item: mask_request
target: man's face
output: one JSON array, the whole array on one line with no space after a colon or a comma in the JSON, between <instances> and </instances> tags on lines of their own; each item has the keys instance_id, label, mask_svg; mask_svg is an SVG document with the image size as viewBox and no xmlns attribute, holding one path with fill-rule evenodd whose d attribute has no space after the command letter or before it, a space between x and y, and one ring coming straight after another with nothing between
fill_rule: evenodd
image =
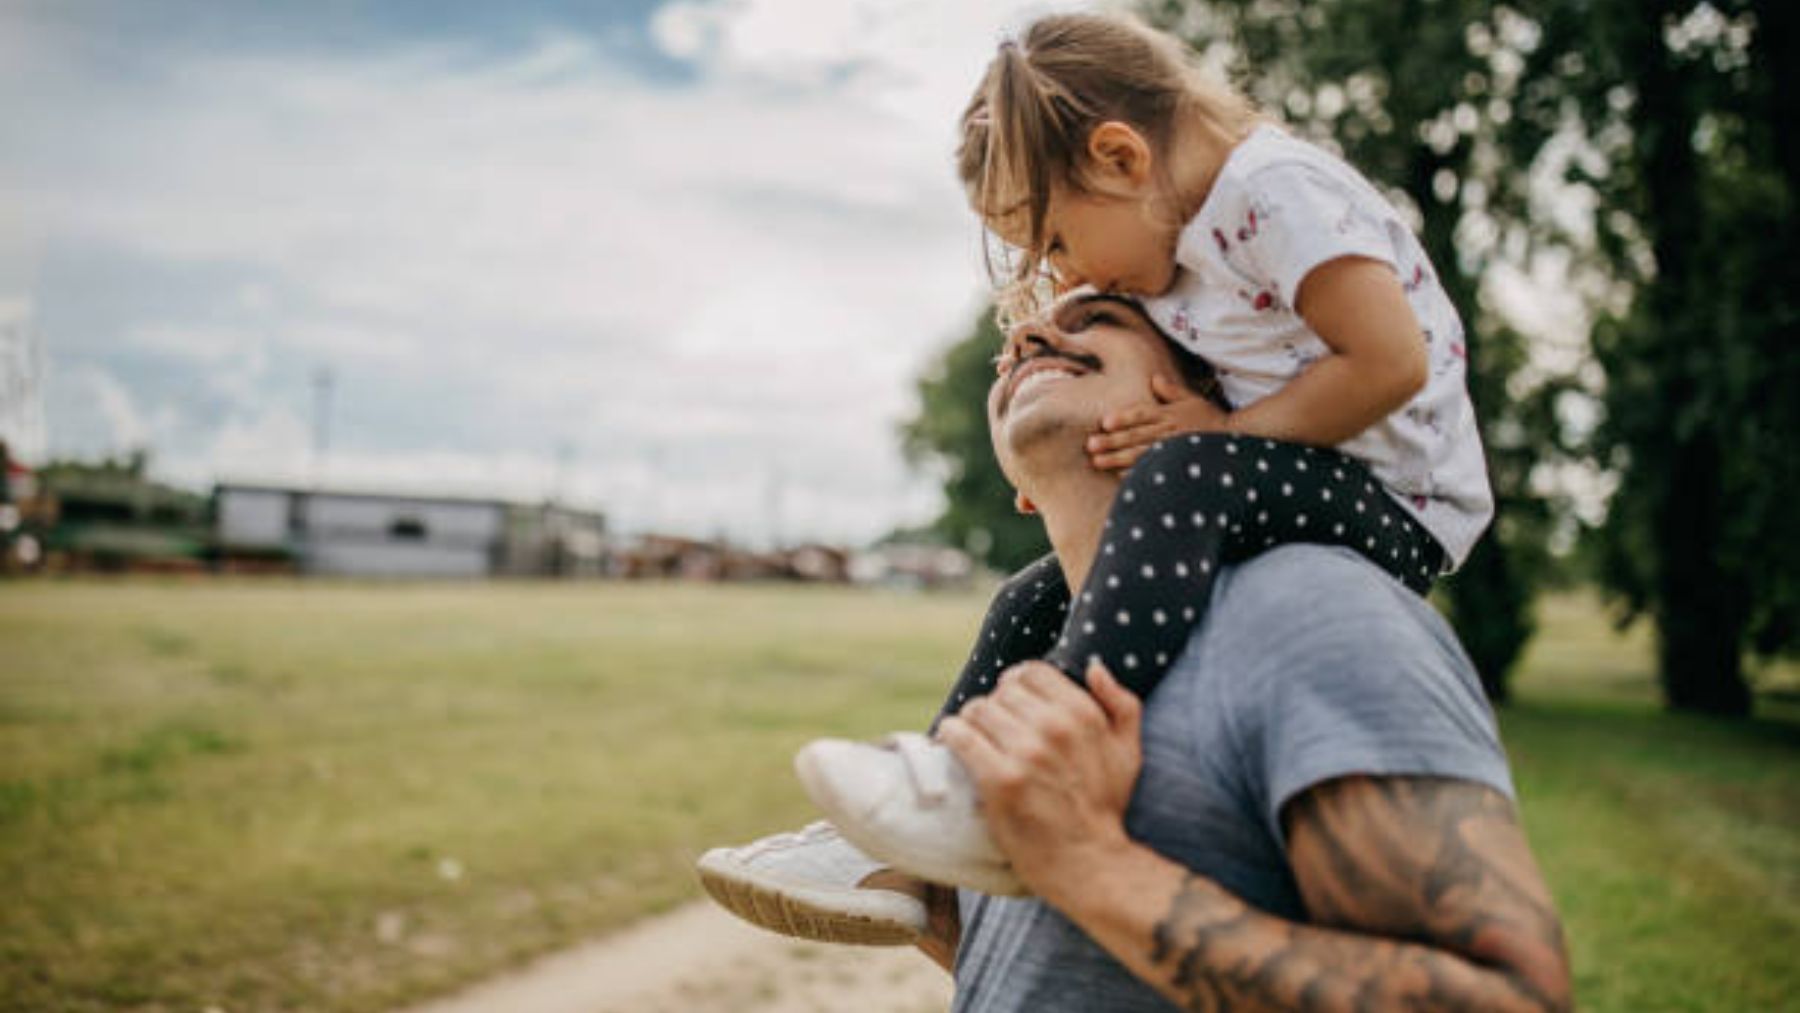
<instances>
[{"instance_id":1,"label":"man's face","mask_svg":"<svg viewBox=\"0 0 1800 1013\"><path fill-rule=\"evenodd\" d=\"M987 408L990 433L1002 469L1017 483L1020 457L1041 439L1065 439L1079 447L1106 413L1149 400L1153 375L1180 376L1172 348L1132 301L1082 290L1064 295L1049 310L1012 328L996 364L998 372L989 392Z\"/></svg>"}]
</instances>

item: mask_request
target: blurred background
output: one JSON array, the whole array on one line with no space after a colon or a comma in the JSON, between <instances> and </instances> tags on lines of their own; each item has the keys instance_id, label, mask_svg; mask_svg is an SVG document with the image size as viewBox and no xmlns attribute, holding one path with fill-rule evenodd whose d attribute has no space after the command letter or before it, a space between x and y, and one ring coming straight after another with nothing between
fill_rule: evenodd
<instances>
[{"instance_id":1,"label":"blurred background","mask_svg":"<svg viewBox=\"0 0 1800 1013\"><path fill-rule=\"evenodd\" d=\"M0 874L17 892L0 914L0 1009L380 1009L453 988L692 899L694 854L806 818L785 766L800 741L921 724L961 659L994 578L1047 548L993 468L980 408L994 346L979 233L951 170L955 120L1001 33L1060 5L942 0L689 0L259 3L0 0L0 442L0 855ZM1192 0L1123 6L1182 36L1296 132L1345 155L1411 216L1470 328L1471 382L1501 506L1496 527L1438 595L1501 709L1534 841L1568 917L1582 996L1595 1009L1767 1009L1800 995L1790 944L1800 936L1800 451L1800 12L1780 0L1330 0Z\"/></svg>"}]
</instances>

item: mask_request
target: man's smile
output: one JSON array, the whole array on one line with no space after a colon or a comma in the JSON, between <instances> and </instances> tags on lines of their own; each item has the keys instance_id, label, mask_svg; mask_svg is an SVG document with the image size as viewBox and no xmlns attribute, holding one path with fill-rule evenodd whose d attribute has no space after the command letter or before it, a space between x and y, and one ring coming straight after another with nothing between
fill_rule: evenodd
<instances>
[{"instance_id":1,"label":"man's smile","mask_svg":"<svg viewBox=\"0 0 1800 1013\"><path fill-rule=\"evenodd\" d=\"M1006 378L997 414L1005 415L1016 398L1025 391L1053 382L1102 370L1102 361L1095 356L1059 349L1039 341L1037 353L1020 358Z\"/></svg>"},{"instance_id":2,"label":"man's smile","mask_svg":"<svg viewBox=\"0 0 1800 1013\"><path fill-rule=\"evenodd\" d=\"M1045 362L1040 365L1022 371L1022 376L1014 384L1013 396L1015 399L1024 392L1057 380L1079 375L1078 370L1059 362Z\"/></svg>"}]
</instances>

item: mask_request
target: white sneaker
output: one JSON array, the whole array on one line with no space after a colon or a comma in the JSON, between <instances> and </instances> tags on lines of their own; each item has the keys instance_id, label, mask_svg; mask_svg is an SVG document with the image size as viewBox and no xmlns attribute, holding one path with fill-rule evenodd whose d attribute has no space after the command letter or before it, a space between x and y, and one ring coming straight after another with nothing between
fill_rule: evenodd
<instances>
[{"instance_id":1,"label":"white sneaker","mask_svg":"<svg viewBox=\"0 0 1800 1013\"><path fill-rule=\"evenodd\" d=\"M777 834L738 847L710 849L696 864L702 885L720 906L746 921L773 932L814 941L864 945L903 945L913 943L927 928L927 912L923 900L895 890L857 885L872 874L890 867L863 854L826 822L813 822L798 832Z\"/></svg>"},{"instance_id":2,"label":"white sneaker","mask_svg":"<svg viewBox=\"0 0 1800 1013\"><path fill-rule=\"evenodd\" d=\"M796 755L796 772L809 795L847 839L869 855L926 880L999 895L1025 895L1029 893L991 837L978 808L978 795L965 769L948 748L918 733L902 732L873 743L822 738L807 745Z\"/></svg>"}]
</instances>

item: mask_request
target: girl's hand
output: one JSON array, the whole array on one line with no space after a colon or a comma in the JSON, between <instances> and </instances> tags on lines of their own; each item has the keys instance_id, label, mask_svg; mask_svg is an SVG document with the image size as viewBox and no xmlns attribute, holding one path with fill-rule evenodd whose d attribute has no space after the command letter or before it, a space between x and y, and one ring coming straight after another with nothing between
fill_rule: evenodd
<instances>
[{"instance_id":1,"label":"girl's hand","mask_svg":"<svg viewBox=\"0 0 1800 1013\"><path fill-rule=\"evenodd\" d=\"M1179 433L1224 431L1227 427L1227 413L1165 375L1156 374L1150 383L1153 400L1106 415L1102 420L1099 432L1089 437L1085 446L1095 469L1122 471L1129 468L1157 441Z\"/></svg>"}]
</instances>

